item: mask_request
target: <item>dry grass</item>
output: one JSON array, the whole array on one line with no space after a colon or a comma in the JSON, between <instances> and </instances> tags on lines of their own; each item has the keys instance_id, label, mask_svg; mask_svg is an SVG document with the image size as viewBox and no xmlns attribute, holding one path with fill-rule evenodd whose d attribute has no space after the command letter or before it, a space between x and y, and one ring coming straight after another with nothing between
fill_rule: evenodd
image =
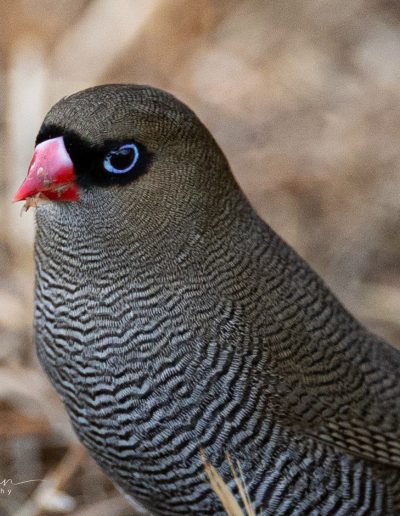
<instances>
[{"instance_id":1,"label":"dry grass","mask_svg":"<svg viewBox=\"0 0 400 516\"><path fill-rule=\"evenodd\" d=\"M236 463L236 469L229 454L225 455L227 460L242 503L245 511L242 510L233 493L216 468L208 462L204 451L201 450L200 455L203 465L211 486L219 498L228 516L257 516L251 502L246 487L239 462Z\"/></svg>"}]
</instances>

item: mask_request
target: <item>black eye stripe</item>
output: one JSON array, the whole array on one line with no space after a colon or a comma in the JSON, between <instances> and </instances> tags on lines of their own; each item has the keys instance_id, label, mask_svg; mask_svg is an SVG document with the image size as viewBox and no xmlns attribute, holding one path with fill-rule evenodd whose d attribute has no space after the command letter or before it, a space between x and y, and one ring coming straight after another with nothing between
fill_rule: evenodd
<instances>
[{"instance_id":1,"label":"black eye stripe","mask_svg":"<svg viewBox=\"0 0 400 516\"><path fill-rule=\"evenodd\" d=\"M110 186L114 184L124 185L133 181L140 176L147 173L155 155L151 152L145 146L135 139L131 138L116 138L100 141L96 143L88 141L74 131L66 130L62 127L53 125L43 125L37 137L36 145L44 141L54 137L63 136L66 148L74 164L77 182L81 187L89 188L93 185L104 187ZM106 170L104 166L104 161L107 155L113 151L117 151L125 145L133 145L137 148L138 156L134 166L125 172L111 172ZM122 165L116 156L112 156L112 165L118 168ZM126 159L121 156L121 160Z\"/></svg>"}]
</instances>

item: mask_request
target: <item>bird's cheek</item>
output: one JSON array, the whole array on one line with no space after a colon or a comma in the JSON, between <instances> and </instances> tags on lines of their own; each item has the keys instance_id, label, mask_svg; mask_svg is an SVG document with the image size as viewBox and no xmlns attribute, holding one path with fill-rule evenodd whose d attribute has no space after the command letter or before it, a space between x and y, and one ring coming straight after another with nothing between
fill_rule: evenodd
<instances>
[{"instance_id":1,"label":"bird's cheek","mask_svg":"<svg viewBox=\"0 0 400 516\"><path fill-rule=\"evenodd\" d=\"M75 201L79 199L79 190L75 180L75 169L72 161L65 146L63 136L44 141L36 146L32 160L30 164L27 176L15 195L14 202L33 199L43 197L50 200L63 201Z\"/></svg>"}]
</instances>

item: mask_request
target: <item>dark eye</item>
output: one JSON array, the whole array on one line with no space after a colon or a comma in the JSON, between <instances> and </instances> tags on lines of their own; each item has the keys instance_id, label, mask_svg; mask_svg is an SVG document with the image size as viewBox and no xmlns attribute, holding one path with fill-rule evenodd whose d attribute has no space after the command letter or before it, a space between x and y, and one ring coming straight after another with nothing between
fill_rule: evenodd
<instances>
[{"instance_id":1,"label":"dark eye","mask_svg":"<svg viewBox=\"0 0 400 516\"><path fill-rule=\"evenodd\" d=\"M123 145L117 149L110 151L106 156L103 163L105 169L109 172L117 174L121 174L126 173L132 170L136 164L138 160L139 156L139 150L135 144L132 143Z\"/></svg>"}]
</instances>

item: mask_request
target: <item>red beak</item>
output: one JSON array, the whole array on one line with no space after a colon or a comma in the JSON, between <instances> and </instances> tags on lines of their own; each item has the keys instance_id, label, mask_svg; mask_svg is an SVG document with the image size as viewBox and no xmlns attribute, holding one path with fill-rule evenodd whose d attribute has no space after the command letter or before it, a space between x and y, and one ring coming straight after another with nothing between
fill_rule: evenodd
<instances>
[{"instance_id":1,"label":"red beak","mask_svg":"<svg viewBox=\"0 0 400 516\"><path fill-rule=\"evenodd\" d=\"M73 163L65 147L64 141L62 136L44 141L36 146L32 160L30 164L28 173L24 181L16 193L13 200L15 202L27 199L39 195L51 200L66 201L74 201L79 199L79 191L75 179L75 172Z\"/></svg>"}]
</instances>

